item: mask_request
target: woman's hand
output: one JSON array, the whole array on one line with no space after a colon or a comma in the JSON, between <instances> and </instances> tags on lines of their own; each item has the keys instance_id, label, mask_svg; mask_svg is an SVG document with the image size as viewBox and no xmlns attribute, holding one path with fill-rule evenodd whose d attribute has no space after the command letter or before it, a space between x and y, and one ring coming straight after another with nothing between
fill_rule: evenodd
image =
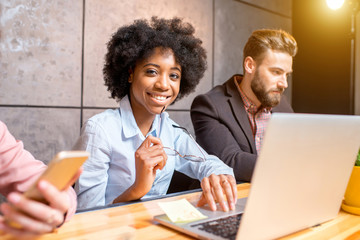
<instances>
[{"instance_id":1,"label":"woman's hand","mask_svg":"<svg viewBox=\"0 0 360 240\"><path fill-rule=\"evenodd\" d=\"M160 139L152 136L148 136L137 150L135 153L136 175L135 184L134 182L135 187L141 190L145 194L150 191L151 188L156 176L156 170L158 169L162 170L165 165L167 160L167 156L164 150Z\"/></svg>"},{"instance_id":2,"label":"woman's hand","mask_svg":"<svg viewBox=\"0 0 360 240\"><path fill-rule=\"evenodd\" d=\"M236 182L234 177L230 175L217 175L213 174L208 177L203 178L201 182L201 186L203 191L197 206L202 206L208 203L212 211L216 211L216 202L219 203L223 211L227 212L226 211L235 209L235 205L237 200L237 191Z\"/></svg>"},{"instance_id":3,"label":"woman's hand","mask_svg":"<svg viewBox=\"0 0 360 240\"><path fill-rule=\"evenodd\" d=\"M115 199L113 202L114 203L134 200L140 198L147 194L150 190L155 179L157 169L163 169L165 165L167 160L167 156L164 150L160 139L150 135L144 141L135 153L135 160L136 176L134 184L122 194Z\"/></svg>"}]
</instances>

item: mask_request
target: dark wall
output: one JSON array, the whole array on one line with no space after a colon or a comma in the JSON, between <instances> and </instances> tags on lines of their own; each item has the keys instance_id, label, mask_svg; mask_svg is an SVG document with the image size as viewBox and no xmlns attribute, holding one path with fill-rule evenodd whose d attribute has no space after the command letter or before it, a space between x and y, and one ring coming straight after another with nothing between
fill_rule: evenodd
<instances>
[{"instance_id":1,"label":"dark wall","mask_svg":"<svg viewBox=\"0 0 360 240\"><path fill-rule=\"evenodd\" d=\"M351 46L350 41L351 13L348 7L344 6L336 11L329 9L326 4L326 0L293 0L293 34L298 43L299 50L297 55L294 60L292 103L295 112L317 113L340 114L351 114L350 103L350 56Z\"/></svg>"}]
</instances>

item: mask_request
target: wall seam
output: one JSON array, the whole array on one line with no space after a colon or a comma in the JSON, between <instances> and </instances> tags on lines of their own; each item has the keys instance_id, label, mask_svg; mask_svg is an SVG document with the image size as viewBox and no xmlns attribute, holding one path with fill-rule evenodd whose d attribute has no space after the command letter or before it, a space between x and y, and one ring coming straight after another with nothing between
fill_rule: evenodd
<instances>
[{"instance_id":1,"label":"wall seam","mask_svg":"<svg viewBox=\"0 0 360 240\"><path fill-rule=\"evenodd\" d=\"M85 22L85 9L86 5L85 0L83 0L82 17L82 45L81 64L81 87L80 112L80 132L82 128L83 118L83 110L84 106L83 102L84 94L84 48Z\"/></svg>"},{"instance_id":2,"label":"wall seam","mask_svg":"<svg viewBox=\"0 0 360 240\"><path fill-rule=\"evenodd\" d=\"M215 65L215 0L213 0L213 8L212 15L213 13L212 21L213 27L212 25L213 30L212 37L212 79L211 88L213 88L215 84L214 73L215 73L214 69Z\"/></svg>"}]
</instances>

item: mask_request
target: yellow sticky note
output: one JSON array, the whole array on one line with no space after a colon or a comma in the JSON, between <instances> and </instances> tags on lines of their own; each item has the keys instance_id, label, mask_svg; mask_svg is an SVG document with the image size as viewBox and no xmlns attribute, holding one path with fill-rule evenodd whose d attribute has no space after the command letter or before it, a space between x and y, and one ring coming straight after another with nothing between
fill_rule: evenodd
<instances>
[{"instance_id":1,"label":"yellow sticky note","mask_svg":"<svg viewBox=\"0 0 360 240\"><path fill-rule=\"evenodd\" d=\"M190 222L206 218L208 217L204 215L199 211L185 199L180 199L182 200L178 200L169 202L160 202L158 203L160 207L166 214L171 221L176 223L177 222Z\"/></svg>"}]
</instances>

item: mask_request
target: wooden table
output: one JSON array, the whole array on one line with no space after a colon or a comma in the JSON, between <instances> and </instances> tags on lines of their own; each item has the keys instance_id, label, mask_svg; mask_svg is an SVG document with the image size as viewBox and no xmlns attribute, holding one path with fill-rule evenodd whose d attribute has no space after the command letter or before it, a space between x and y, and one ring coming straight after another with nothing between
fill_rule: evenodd
<instances>
[{"instance_id":1,"label":"wooden table","mask_svg":"<svg viewBox=\"0 0 360 240\"><path fill-rule=\"evenodd\" d=\"M44 240L47 239L94 239L98 240L119 239L192 239L191 237L157 224L152 220L154 215L158 215L163 213L157 203L163 201L170 201L185 198L195 205L199 197L201 192L193 192L160 199L135 203L126 205L79 213L74 216L71 220L65 224L55 233L44 235L38 239ZM307 229L287 236L281 239L344 239L351 240L360 239L360 216L349 214L340 210L338 217L331 221L324 223L319 226ZM238 184L238 198L246 197L249 192L250 184ZM9 237L7 239L13 239Z\"/></svg>"}]
</instances>

